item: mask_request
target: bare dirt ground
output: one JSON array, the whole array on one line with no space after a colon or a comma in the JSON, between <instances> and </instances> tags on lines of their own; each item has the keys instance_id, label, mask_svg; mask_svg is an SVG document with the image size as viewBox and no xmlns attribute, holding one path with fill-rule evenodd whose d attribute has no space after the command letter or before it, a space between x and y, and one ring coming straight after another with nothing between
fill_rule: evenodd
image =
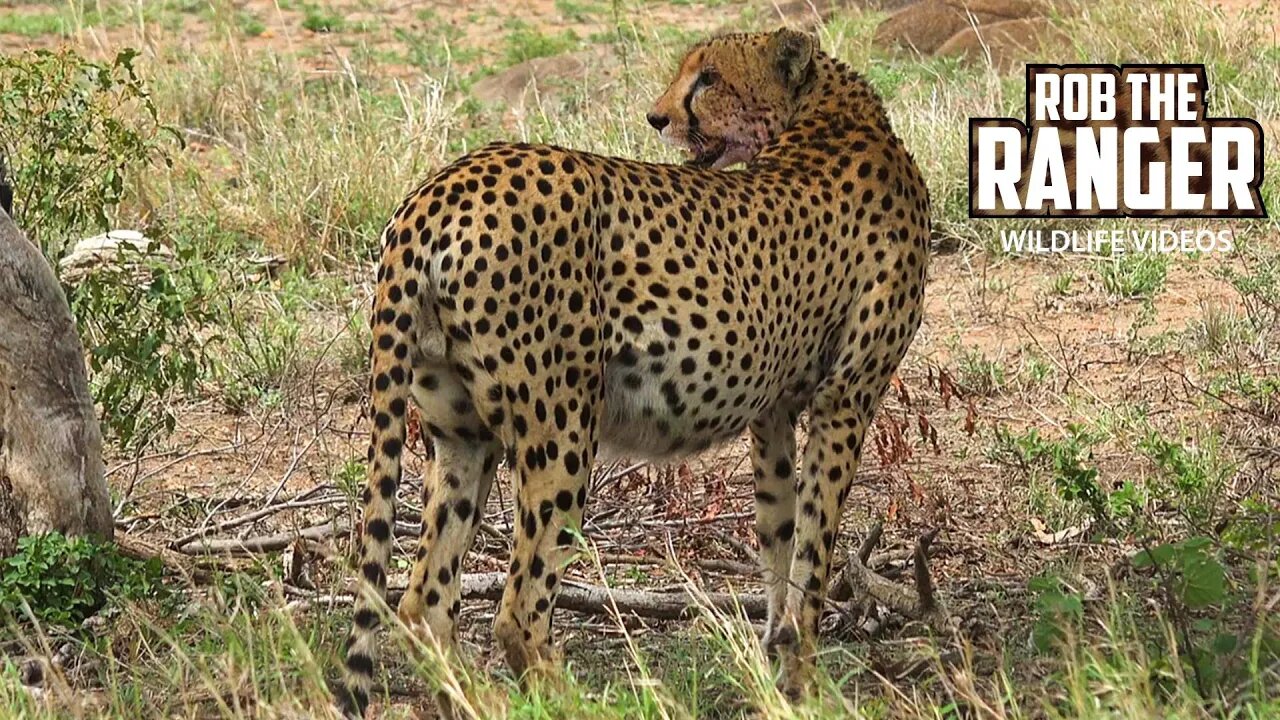
<instances>
[{"instance_id":1,"label":"bare dirt ground","mask_svg":"<svg viewBox=\"0 0 1280 720\"><path fill-rule=\"evenodd\" d=\"M305 57L316 72L341 70L343 60L359 45L375 46L389 53L406 50L405 41L398 31L430 31L450 40L462 71L499 62L502 43L513 26L552 36L568 33L584 38L615 32L616 25L606 3L558 3L553 0L472 0L456 3L431 2L345 1L323 4L323 17L342 17L342 28L311 30L304 26L309 13L320 5L261 0L244 0L231 4L235 16L257 20L254 35L245 42L247 50ZM109 53L121 47L158 38L139 37L137 17L124 5L107 4L109 21L87 17L62 37L52 33L36 35L0 31L0 51L17 51L34 47L50 48L66 45ZM648 24L676 26L692 32L710 32L736 18L749 2L716 2L710 11L693 3L655 3L626 8L627 15ZM162 35L167 46L176 38L190 48L218 42L221 30L214 20L221 9L205 12L168 16L162 27L151 27L149 33ZM388 72L413 73L413 69L388 63ZM23 7L21 0L6 0L0 7Z\"/></svg>"}]
</instances>

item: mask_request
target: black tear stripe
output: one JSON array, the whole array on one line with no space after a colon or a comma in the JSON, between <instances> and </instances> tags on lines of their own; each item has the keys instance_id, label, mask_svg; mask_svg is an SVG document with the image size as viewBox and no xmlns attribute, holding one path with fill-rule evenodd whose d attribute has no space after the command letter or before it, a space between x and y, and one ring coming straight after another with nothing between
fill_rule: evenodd
<instances>
[{"instance_id":1,"label":"black tear stripe","mask_svg":"<svg viewBox=\"0 0 1280 720\"><path fill-rule=\"evenodd\" d=\"M691 86L683 101L683 106L688 117L688 134L691 136L698 132L699 128L699 121L692 109L692 103L693 97L698 88L698 82L695 81Z\"/></svg>"}]
</instances>

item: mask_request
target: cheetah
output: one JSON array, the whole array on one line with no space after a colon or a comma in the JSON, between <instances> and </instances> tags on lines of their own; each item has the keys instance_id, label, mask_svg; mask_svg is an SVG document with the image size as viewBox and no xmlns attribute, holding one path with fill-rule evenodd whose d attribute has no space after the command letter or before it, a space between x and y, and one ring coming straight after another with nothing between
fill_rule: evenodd
<instances>
[{"instance_id":1,"label":"cheetah","mask_svg":"<svg viewBox=\"0 0 1280 720\"><path fill-rule=\"evenodd\" d=\"M491 144L447 166L406 198L386 228L371 321L372 432L359 554L361 589L348 646L345 711L359 717L369 701L379 601L384 597L410 399L435 452L423 489L423 528L399 617L418 634L450 651L455 648L462 562L474 540L500 459L506 458L515 480L514 551L493 632L514 674L556 671L550 633L556 594L582 521L590 472L600 452L659 459L687 455L750 431L757 527L768 600L767 641L782 656L784 686L801 685L811 664L841 516L874 412L920 323L931 223L927 188L874 91L857 73L819 49L810 34L785 30L715 37L693 47L647 119L666 141L690 151L686 165L652 164L539 145ZM802 458L797 458L796 422L802 410L809 414L809 438Z\"/></svg>"}]
</instances>

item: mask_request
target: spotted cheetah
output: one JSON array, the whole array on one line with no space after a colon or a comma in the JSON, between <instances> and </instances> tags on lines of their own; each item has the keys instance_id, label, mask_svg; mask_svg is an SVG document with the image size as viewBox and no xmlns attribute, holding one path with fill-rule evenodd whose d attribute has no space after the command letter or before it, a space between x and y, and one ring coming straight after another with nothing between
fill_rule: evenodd
<instances>
[{"instance_id":1,"label":"spotted cheetah","mask_svg":"<svg viewBox=\"0 0 1280 720\"><path fill-rule=\"evenodd\" d=\"M841 514L874 412L920 323L930 230L930 205L925 184L870 85L801 32L781 31L716 37L693 47L647 119L667 141L691 151L688 165L651 164L532 144L492 144L448 166L408 196L386 228L372 319L372 435L359 556L362 584L347 655L346 711L362 715L371 691L378 599L384 597L409 399L415 402L435 456L423 486L423 530L399 616L408 626L449 650L455 645L463 557L472 545L500 458L506 457L515 477L515 535L508 582L493 627L516 676L556 666L550 639L553 606L586 504L589 473L600 451L659 459L687 455L750 430L758 533L768 598L767 638L783 655L785 684L802 682L810 665ZM810 438L797 463L796 421L807 409Z\"/></svg>"}]
</instances>

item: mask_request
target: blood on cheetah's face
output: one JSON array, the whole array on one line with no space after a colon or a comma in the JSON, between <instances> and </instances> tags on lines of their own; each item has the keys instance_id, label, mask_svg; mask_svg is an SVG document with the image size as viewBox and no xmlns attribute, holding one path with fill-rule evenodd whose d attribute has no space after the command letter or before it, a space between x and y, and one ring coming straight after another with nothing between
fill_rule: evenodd
<instances>
[{"instance_id":1,"label":"blood on cheetah's face","mask_svg":"<svg viewBox=\"0 0 1280 720\"><path fill-rule=\"evenodd\" d=\"M737 34L714 38L692 48L681 62L676 76L646 118L666 142L689 150L692 165L717 169L749 160L786 128L799 102L799 92L812 75L816 42L809 34L783 29L771 33Z\"/></svg>"}]
</instances>

